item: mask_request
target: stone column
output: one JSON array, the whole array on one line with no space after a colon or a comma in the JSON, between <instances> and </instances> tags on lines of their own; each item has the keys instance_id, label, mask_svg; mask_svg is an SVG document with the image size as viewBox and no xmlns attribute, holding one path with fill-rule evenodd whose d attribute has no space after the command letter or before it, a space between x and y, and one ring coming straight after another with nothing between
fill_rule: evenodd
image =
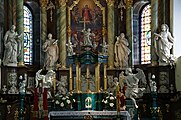
<instances>
[{"instance_id":1,"label":"stone column","mask_svg":"<svg viewBox=\"0 0 181 120\"><path fill-rule=\"evenodd\" d=\"M132 3L133 5L133 0L126 0L126 34L128 38L129 46L129 50L130 48L131 52L129 56L128 66L131 67L132 67L132 47L133 33L133 10Z\"/></svg>"},{"instance_id":2,"label":"stone column","mask_svg":"<svg viewBox=\"0 0 181 120\"><path fill-rule=\"evenodd\" d=\"M151 62L152 66L154 66L158 64L157 59L158 59L156 53L155 54L154 39L154 33L158 32L157 31L158 25L158 0L151 0Z\"/></svg>"},{"instance_id":3,"label":"stone column","mask_svg":"<svg viewBox=\"0 0 181 120\"><path fill-rule=\"evenodd\" d=\"M24 7L23 2L23 0L17 0L16 5L16 9L17 11L16 16L17 14L16 23L16 28L17 32L19 35L22 34L20 38L18 39L19 41L19 46L18 55L19 53L18 60L18 66L24 66L24 38L23 40L24 36L23 38L24 32L24 24L23 26L24 22L24 12L23 5Z\"/></svg>"},{"instance_id":4,"label":"stone column","mask_svg":"<svg viewBox=\"0 0 181 120\"><path fill-rule=\"evenodd\" d=\"M0 0L0 17L1 15L0 24L0 59L4 58L3 57L2 54L3 56L3 50L2 47L3 49L3 45L4 31L4 25L5 27L4 23L5 19L4 21L4 0ZM0 61L0 63L1 63L1 62Z\"/></svg>"},{"instance_id":5,"label":"stone column","mask_svg":"<svg viewBox=\"0 0 181 120\"><path fill-rule=\"evenodd\" d=\"M59 26L60 24L59 29L59 37L58 37L60 42L59 49L60 57L59 55L60 63L63 69L66 68L66 58L67 54L66 49L66 45L67 33L66 33L67 31L66 26L67 28L66 24L66 20L67 22L66 17L66 0L58 0L59 4L60 14L60 16L58 20L59 20Z\"/></svg>"},{"instance_id":6,"label":"stone column","mask_svg":"<svg viewBox=\"0 0 181 120\"><path fill-rule=\"evenodd\" d=\"M40 24L41 32L40 33L41 45L43 45L47 38L47 13L46 9L47 5L47 0L40 0L41 12L40 16L41 14L40 19ZM41 52L40 56L41 54L40 58L41 58L40 64L41 63L45 62L41 60L45 60L45 54L42 50L42 48L40 54Z\"/></svg>"},{"instance_id":7,"label":"stone column","mask_svg":"<svg viewBox=\"0 0 181 120\"><path fill-rule=\"evenodd\" d=\"M109 55L108 60L108 66L110 69L114 68L114 42L115 38L114 31L115 33L114 22L114 6L115 0L107 0L108 11L107 20L108 22L107 26L108 30L107 28L108 38L108 45L109 43L108 52L108 57Z\"/></svg>"}]
</instances>

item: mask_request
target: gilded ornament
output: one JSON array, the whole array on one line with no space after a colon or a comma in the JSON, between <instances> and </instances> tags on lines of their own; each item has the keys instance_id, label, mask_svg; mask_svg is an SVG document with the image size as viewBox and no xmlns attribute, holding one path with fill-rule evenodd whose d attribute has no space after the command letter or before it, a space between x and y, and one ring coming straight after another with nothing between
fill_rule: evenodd
<instances>
[{"instance_id":1,"label":"gilded ornament","mask_svg":"<svg viewBox=\"0 0 181 120\"><path fill-rule=\"evenodd\" d=\"M132 7L133 3L133 0L126 0L126 7Z\"/></svg>"},{"instance_id":2,"label":"gilded ornament","mask_svg":"<svg viewBox=\"0 0 181 120\"><path fill-rule=\"evenodd\" d=\"M57 0L60 7L61 6L66 6L66 4L67 0Z\"/></svg>"},{"instance_id":3,"label":"gilded ornament","mask_svg":"<svg viewBox=\"0 0 181 120\"><path fill-rule=\"evenodd\" d=\"M48 0L40 0L40 3L41 7L45 7L46 9L48 2Z\"/></svg>"},{"instance_id":4,"label":"gilded ornament","mask_svg":"<svg viewBox=\"0 0 181 120\"><path fill-rule=\"evenodd\" d=\"M67 30L68 36L71 36L71 27L69 26L68 25Z\"/></svg>"},{"instance_id":5,"label":"gilded ornament","mask_svg":"<svg viewBox=\"0 0 181 120\"><path fill-rule=\"evenodd\" d=\"M106 0L108 6L114 6L115 0Z\"/></svg>"},{"instance_id":6,"label":"gilded ornament","mask_svg":"<svg viewBox=\"0 0 181 120\"><path fill-rule=\"evenodd\" d=\"M104 37L106 33L106 29L104 25L102 28L102 34Z\"/></svg>"}]
</instances>

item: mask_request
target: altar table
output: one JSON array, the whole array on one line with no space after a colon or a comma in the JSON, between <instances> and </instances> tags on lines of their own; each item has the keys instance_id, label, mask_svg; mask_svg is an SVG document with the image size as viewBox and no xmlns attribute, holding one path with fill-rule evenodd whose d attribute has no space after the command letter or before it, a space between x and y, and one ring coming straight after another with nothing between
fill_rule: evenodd
<instances>
[{"instance_id":1,"label":"altar table","mask_svg":"<svg viewBox=\"0 0 181 120\"><path fill-rule=\"evenodd\" d=\"M49 120L71 120L75 119L77 120L88 119L95 120L93 119L99 120L97 119L102 119L117 120L115 119L120 118L120 120L131 120L130 113L129 115L128 111L123 111L119 112L115 111L93 111L87 110L85 111L53 111L49 112Z\"/></svg>"}]
</instances>

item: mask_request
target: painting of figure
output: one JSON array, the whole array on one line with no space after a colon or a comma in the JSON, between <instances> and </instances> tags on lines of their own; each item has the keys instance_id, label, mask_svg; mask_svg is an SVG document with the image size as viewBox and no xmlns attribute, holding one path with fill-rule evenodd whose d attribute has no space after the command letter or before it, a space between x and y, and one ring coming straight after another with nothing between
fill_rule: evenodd
<instances>
[{"instance_id":1,"label":"painting of figure","mask_svg":"<svg viewBox=\"0 0 181 120\"><path fill-rule=\"evenodd\" d=\"M86 1L84 0L80 0L78 4L74 6L70 12L71 14L70 18L71 22L71 40L73 44L78 45L74 48L76 53L76 51L80 51L80 49L84 42L84 32L82 31L86 31L89 29L91 29L91 34L94 34L94 39L90 39L92 40L91 43L94 43L96 47L97 46L101 43L102 43L102 35L103 19L102 19L103 17L101 8L96 5L93 0Z\"/></svg>"}]
</instances>

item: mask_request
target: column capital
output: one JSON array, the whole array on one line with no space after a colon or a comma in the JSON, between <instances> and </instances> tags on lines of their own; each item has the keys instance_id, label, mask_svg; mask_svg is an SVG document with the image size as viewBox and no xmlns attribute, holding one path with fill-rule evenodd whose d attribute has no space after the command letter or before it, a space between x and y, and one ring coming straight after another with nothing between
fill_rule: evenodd
<instances>
[{"instance_id":1,"label":"column capital","mask_svg":"<svg viewBox=\"0 0 181 120\"><path fill-rule=\"evenodd\" d=\"M40 1L40 5L41 7L45 7L46 9L48 2L48 0L38 0Z\"/></svg>"},{"instance_id":2,"label":"column capital","mask_svg":"<svg viewBox=\"0 0 181 120\"><path fill-rule=\"evenodd\" d=\"M67 0L57 0L59 6L66 6L66 4Z\"/></svg>"},{"instance_id":3,"label":"column capital","mask_svg":"<svg viewBox=\"0 0 181 120\"><path fill-rule=\"evenodd\" d=\"M115 0L106 0L108 6L114 6Z\"/></svg>"},{"instance_id":4,"label":"column capital","mask_svg":"<svg viewBox=\"0 0 181 120\"><path fill-rule=\"evenodd\" d=\"M133 3L133 0L126 0L126 7L132 7Z\"/></svg>"}]
</instances>

